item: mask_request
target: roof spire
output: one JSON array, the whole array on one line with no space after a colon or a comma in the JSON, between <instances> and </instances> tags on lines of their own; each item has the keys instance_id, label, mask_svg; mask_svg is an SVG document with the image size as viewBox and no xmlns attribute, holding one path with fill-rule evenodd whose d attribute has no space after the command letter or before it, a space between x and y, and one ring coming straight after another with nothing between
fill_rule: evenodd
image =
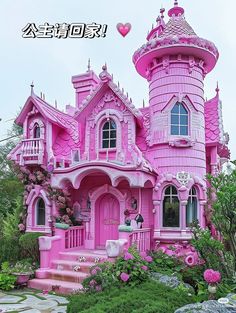
<instances>
[{"instance_id":1,"label":"roof spire","mask_svg":"<svg viewBox=\"0 0 236 313\"><path fill-rule=\"evenodd\" d=\"M88 73L91 69L91 62L90 58L88 60L87 71Z\"/></svg>"},{"instance_id":2,"label":"roof spire","mask_svg":"<svg viewBox=\"0 0 236 313\"><path fill-rule=\"evenodd\" d=\"M219 90L220 92L218 80L217 82L217 86L215 90L217 94L218 96L219 94Z\"/></svg>"},{"instance_id":3,"label":"roof spire","mask_svg":"<svg viewBox=\"0 0 236 313\"><path fill-rule=\"evenodd\" d=\"M164 15L165 9L162 7L160 10L161 18L164 19Z\"/></svg>"},{"instance_id":4,"label":"roof spire","mask_svg":"<svg viewBox=\"0 0 236 313\"><path fill-rule=\"evenodd\" d=\"M175 16L175 17L182 16L184 13L184 9L181 7L179 7L178 0L175 0L174 3L174 7L169 10L168 12L168 16L170 17Z\"/></svg>"},{"instance_id":5,"label":"roof spire","mask_svg":"<svg viewBox=\"0 0 236 313\"><path fill-rule=\"evenodd\" d=\"M107 68L107 64L105 63L102 67L102 71L99 75L100 79L104 82L107 82L112 80L112 76L108 73Z\"/></svg>"},{"instance_id":6,"label":"roof spire","mask_svg":"<svg viewBox=\"0 0 236 313\"><path fill-rule=\"evenodd\" d=\"M33 80L30 86L31 88L31 96L35 95L34 94L34 83Z\"/></svg>"}]
</instances>

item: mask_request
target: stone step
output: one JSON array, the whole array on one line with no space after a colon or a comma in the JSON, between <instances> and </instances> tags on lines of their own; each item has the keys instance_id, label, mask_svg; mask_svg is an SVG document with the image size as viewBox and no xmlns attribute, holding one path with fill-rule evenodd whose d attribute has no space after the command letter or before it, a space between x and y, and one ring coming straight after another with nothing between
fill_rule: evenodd
<instances>
[{"instance_id":1,"label":"stone step","mask_svg":"<svg viewBox=\"0 0 236 313\"><path fill-rule=\"evenodd\" d=\"M51 264L52 269L63 270L71 271L88 273L90 272L90 268L96 265L96 263L92 262L82 262L66 260L53 260ZM77 268L77 269L74 268L78 267Z\"/></svg>"},{"instance_id":2,"label":"stone step","mask_svg":"<svg viewBox=\"0 0 236 313\"><path fill-rule=\"evenodd\" d=\"M62 294L69 294L78 292L82 290L83 288L82 284L73 282L64 281L49 279L38 279L37 278L30 280L28 283L28 287L39 290L45 290L49 291L53 290L57 293Z\"/></svg>"},{"instance_id":3,"label":"stone step","mask_svg":"<svg viewBox=\"0 0 236 313\"><path fill-rule=\"evenodd\" d=\"M83 250L79 251L60 252L58 257L62 260L67 260L81 262L88 262L99 263L107 261L108 259L106 252L107 251L101 250L94 250L96 251L90 250Z\"/></svg>"},{"instance_id":4,"label":"stone step","mask_svg":"<svg viewBox=\"0 0 236 313\"><path fill-rule=\"evenodd\" d=\"M50 269L46 271L48 276L47 278L49 278L53 280L65 281L69 282L80 283L87 277L90 275L88 273L72 271L62 270Z\"/></svg>"}]
</instances>

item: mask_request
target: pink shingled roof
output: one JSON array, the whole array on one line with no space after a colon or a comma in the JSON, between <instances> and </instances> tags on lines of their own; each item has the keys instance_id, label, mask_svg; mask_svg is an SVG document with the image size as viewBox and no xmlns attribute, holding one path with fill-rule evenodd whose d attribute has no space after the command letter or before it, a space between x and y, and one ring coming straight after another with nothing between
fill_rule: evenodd
<instances>
[{"instance_id":1,"label":"pink shingled roof","mask_svg":"<svg viewBox=\"0 0 236 313\"><path fill-rule=\"evenodd\" d=\"M215 143L220 142L223 134L221 132L222 127L221 123L220 108L220 103L218 95L217 96L210 100L205 103L205 111L206 139L206 143Z\"/></svg>"},{"instance_id":2,"label":"pink shingled roof","mask_svg":"<svg viewBox=\"0 0 236 313\"><path fill-rule=\"evenodd\" d=\"M192 28L188 23L183 15L179 16L174 16L170 18L163 31L159 36L161 38L166 37L179 36L183 35L192 36L197 36L193 29Z\"/></svg>"}]
</instances>

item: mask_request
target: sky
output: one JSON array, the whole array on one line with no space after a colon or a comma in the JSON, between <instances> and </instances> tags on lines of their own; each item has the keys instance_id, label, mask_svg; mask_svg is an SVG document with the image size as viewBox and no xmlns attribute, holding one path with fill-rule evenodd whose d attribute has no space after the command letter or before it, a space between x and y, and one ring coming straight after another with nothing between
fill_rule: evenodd
<instances>
[{"instance_id":1,"label":"sky","mask_svg":"<svg viewBox=\"0 0 236 313\"><path fill-rule=\"evenodd\" d=\"M0 35L0 119L0 140L6 137L7 130L11 128L11 124L30 94L30 84L34 80L35 91L39 96L42 91L45 95L46 101L52 104L57 100L59 110L63 108L68 104L74 105L74 91L71 81L71 76L86 72L88 59L91 58L91 67L99 75L102 65L106 62L110 73L114 73L114 81L119 82L132 99L136 107L141 107L144 98L147 106L148 100L148 84L135 70L132 60L132 55L139 47L145 43L147 33L156 19L162 6L166 8L165 14L166 18L168 9L173 6L174 0L148 0L144 1L130 0L111 1L107 0L92 1L70 0L42 0L38 1L26 0L0 0L0 9L1 30ZM235 102L236 78L236 64L235 60L236 52L235 20L236 0L228 0L224 2L220 0L179 0L179 5L184 7L186 19L198 35L214 42L220 51L220 58L216 67L205 79L205 96L209 99L215 96L216 84L219 80L220 94L223 105L224 128L230 135L230 146L232 159L236 159L236 106ZM39 25L46 22L50 24L61 23L95 23L108 25L106 38L84 39L28 39L22 38L22 28L28 23ZM116 27L117 23L125 23L128 22L133 26L130 32L124 39L117 31Z\"/></svg>"}]
</instances>

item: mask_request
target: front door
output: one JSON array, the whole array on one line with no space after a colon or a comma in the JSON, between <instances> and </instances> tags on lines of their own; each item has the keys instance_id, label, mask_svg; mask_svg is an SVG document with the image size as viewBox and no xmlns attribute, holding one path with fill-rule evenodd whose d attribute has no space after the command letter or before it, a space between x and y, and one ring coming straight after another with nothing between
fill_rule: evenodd
<instances>
[{"instance_id":1,"label":"front door","mask_svg":"<svg viewBox=\"0 0 236 313\"><path fill-rule=\"evenodd\" d=\"M96 206L96 248L100 249L105 248L106 240L114 240L118 239L118 226L120 223L120 212L119 203L117 199L113 195L109 194L105 194L98 199Z\"/></svg>"}]
</instances>

